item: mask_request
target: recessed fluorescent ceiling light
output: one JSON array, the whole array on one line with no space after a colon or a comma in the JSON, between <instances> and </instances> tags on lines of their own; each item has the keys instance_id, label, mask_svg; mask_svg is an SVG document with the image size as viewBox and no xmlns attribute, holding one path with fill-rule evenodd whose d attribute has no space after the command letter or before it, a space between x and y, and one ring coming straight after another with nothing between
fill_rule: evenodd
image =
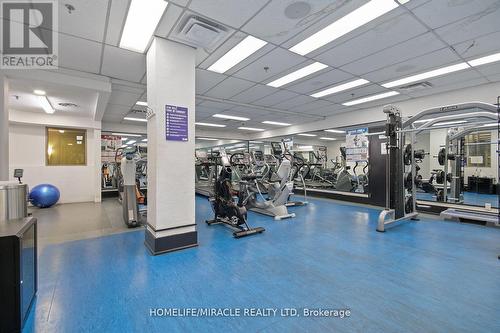
<instances>
[{"instance_id":1,"label":"recessed fluorescent ceiling light","mask_svg":"<svg viewBox=\"0 0 500 333\"><path fill-rule=\"evenodd\" d=\"M439 76L466 69L470 68L469 64L465 63L461 63L445 67L430 71L415 75L411 76L401 79L382 84L382 86L386 88L390 88L424 80L430 78Z\"/></svg>"},{"instance_id":2,"label":"recessed fluorescent ceiling light","mask_svg":"<svg viewBox=\"0 0 500 333\"><path fill-rule=\"evenodd\" d=\"M46 94L46 92L44 90L36 89L32 92L36 95L43 96L47 95Z\"/></svg>"},{"instance_id":3,"label":"recessed fluorescent ceiling light","mask_svg":"<svg viewBox=\"0 0 500 333\"><path fill-rule=\"evenodd\" d=\"M143 122L147 122L148 120L144 118L127 117L124 117L124 120L132 121Z\"/></svg>"},{"instance_id":4,"label":"recessed fluorescent ceiling light","mask_svg":"<svg viewBox=\"0 0 500 333\"><path fill-rule=\"evenodd\" d=\"M221 114L215 114L211 117L226 119L242 121L246 121L250 120L249 118L236 116Z\"/></svg>"},{"instance_id":5,"label":"recessed fluorescent ceiling light","mask_svg":"<svg viewBox=\"0 0 500 333\"><path fill-rule=\"evenodd\" d=\"M289 126L292 124L288 123L281 122L269 121L264 121L261 123L266 124L280 126Z\"/></svg>"},{"instance_id":6,"label":"recessed fluorescent ceiling light","mask_svg":"<svg viewBox=\"0 0 500 333\"><path fill-rule=\"evenodd\" d=\"M481 126L483 127L490 127L499 126L499 123L488 123L490 124L485 124Z\"/></svg>"},{"instance_id":7,"label":"recessed fluorescent ceiling light","mask_svg":"<svg viewBox=\"0 0 500 333\"><path fill-rule=\"evenodd\" d=\"M474 67L486 64L495 62L500 61L500 53L496 53L491 55L479 58L469 61L468 62L469 65Z\"/></svg>"},{"instance_id":8,"label":"recessed fluorescent ceiling light","mask_svg":"<svg viewBox=\"0 0 500 333\"><path fill-rule=\"evenodd\" d=\"M263 131L265 130L260 128L244 127L239 127L237 128L241 130L254 131Z\"/></svg>"},{"instance_id":9,"label":"recessed fluorescent ceiling light","mask_svg":"<svg viewBox=\"0 0 500 333\"><path fill-rule=\"evenodd\" d=\"M217 141L219 139L211 138L197 137L199 138L195 138L199 140L213 141Z\"/></svg>"},{"instance_id":10,"label":"recessed fluorescent ceiling light","mask_svg":"<svg viewBox=\"0 0 500 333\"><path fill-rule=\"evenodd\" d=\"M364 103L372 101L389 97L394 96L399 94L399 92L395 91L391 91L385 93L374 95L359 99L343 103L341 104L345 106L350 106Z\"/></svg>"},{"instance_id":11,"label":"recessed fluorescent ceiling light","mask_svg":"<svg viewBox=\"0 0 500 333\"><path fill-rule=\"evenodd\" d=\"M148 105L147 102L139 101L138 102L137 100L136 105L143 106L147 106Z\"/></svg>"},{"instance_id":12,"label":"recessed fluorescent ceiling light","mask_svg":"<svg viewBox=\"0 0 500 333\"><path fill-rule=\"evenodd\" d=\"M39 100L44 111L49 114L53 114L55 111L55 110L50 103L46 95L39 95Z\"/></svg>"},{"instance_id":13,"label":"recessed fluorescent ceiling light","mask_svg":"<svg viewBox=\"0 0 500 333\"><path fill-rule=\"evenodd\" d=\"M324 137L320 137L321 140L327 140L331 141L338 140L336 138Z\"/></svg>"},{"instance_id":14,"label":"recessed fluorescent ceiling light","mask_svg":"<svg viewBox=\"0 0 500 333\"><path fill-rule=\"evenodd\" d=\"M269 83L267 85L277 88L307 76L312 74L325 68L328 66L319 62L314 63L291 73Z\"/></svg>"},{"instance_id":15,"label":"recessed fluorescent ceiling light","mask_svg":"<svg viewBox=\"0 0 500 333\"><path fill-rule=\"evenodd\" d=\"M119 136L134 137L141 137L142 135L137 134L121 133L115 132L110 133L113 135Z\"/></svg>"},{"instance_id":16,"label":"recessed fluorescent ceiling light","mask_svg":"<svg viewBox=\"0 0 500 333\"><path fill-rule=\"evenodd\" d=\"M340 37L373 20L398 7L398 4L392 0L372 0L324 28L291 48L289 50L301 55L305 55L331 42Z\"/></svg>"},{"instance_id":17,"label":"recessed fluorescent ceiling light","mask_svg":"<svg viewBox=\"0 0 500 333\"><path fill-rule=\"evenodd\" d=\"M198 122L196 122L195 125L211 127L226 127L226 125L210 123Z\"/></svg>"},{"instance_id":18,"label":"recessed fluorescent ceiling light","mask_svg":"<svg viewBox=\"0 0 500 333\"><path fill-rule=\"evenodd\" d=\"M342 134L347 132L343 130L330 129L324 130L326 132L334 133L338 133Z\"/></svg>"},{"instance_id":19,"label":"recessed fluorescent ceiling light","mask_svg":"<svg viewBox=\"0 0 500 333\"><path fill-rule=\"evenodd\" d=\"M220 73L224 73L225 72L258 50L268 43L252 36L248 36L240 42L223 56L208 68L208 70Z\"/></svg>"},{"instance_id":20,"label":"recessed fluorescent ceiling light","mask_svg":"<svg viewBox=\"0 0 500 333\"><path fill-rule=\"evenodd\" d=\"M311 137L315 137L318 135L314 134L304 133L298 133L300 134L296 134L300 136Z\"/></svg>"},{"instance_id":21,"label":"recessed fluorescent ceiling light","mask_svg":"<svg viewBox=\"0 0 500 333\"><path fill-rule=\"evenodd\" d=\"M465 120L458 120L456 121L442 122L433 124L432 126L442 126L458 124L467 123L467 121Z\"/></svg>"},{"instance_id":22,"label":"recessed fluorescent ceiling light","mask_svg":"<svg viewBox=\"0 0 500 333\"><path fill-rule=\"evenodd\" d=\"M303 150L308 150L313 149L313 146L299 146L298 149Z\"/></svg>"},{"instance_id":23,"label":"recessed fluorescent ceiling light","mask_svg":"<svg viewBox=\"0 0 500 333\"><path fill-rule=\"evenodd\" d=\"M153 35L160 20L169 2L162 0L132 0L130 5L125 24L119 46L122 48L138 52L143 53L148 45L150 40Z\"/></svg>"},{"instance_id":24,"label":"recessed fluorescent ceiling light","mask_svg":"<svg viewBox=\"0 0 500 333\"><path fill-rule=\"evenodd\" d=\"M311 97L319 98L325 96L329 95L343 91L356 87L369 83L369 81L364 79L360 79L356 80L339 85L318 92L311 95Z\"/></svg>"},{"instance_id":25,"label":"recessed fluorescent ceiling light","mask_svg":"<svg viewBox=\"0 0 500 333\"><path fill-rule=\"evenodd\" d=\"M141 141L143 142L148 142L148 139L146 138Z\"/></svg>"},{"instance_id":26,"label":"recessed fluorescent ceiling light","mask_svg":"<svg viewBox=\"0 0 500 333\"><path fill-rule=\"evenodd\" d=\"M135 140L131 140L126 143L128 145L136 143L136 141Z\"/></svg>"}]
</instances>

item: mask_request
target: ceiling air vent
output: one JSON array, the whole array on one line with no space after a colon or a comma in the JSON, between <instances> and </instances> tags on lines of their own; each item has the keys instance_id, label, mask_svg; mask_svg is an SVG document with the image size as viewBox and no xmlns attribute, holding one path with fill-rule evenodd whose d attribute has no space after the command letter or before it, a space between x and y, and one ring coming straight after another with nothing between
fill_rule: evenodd
<instances>
[{"instance_id":1,"label":"ceiling air vent","mask_svg":"<svg viewBox=\"0 0 500 333\"><path fill-rule=\"evenodd\" d=\"M401 91L410 92L417 91L425 89L432 88L433 86L430 82L426 81L424 82L420 82L411 84L397 88Z\"/></svg>"},{"instance_id":2,"label":"ceiling air vent","mask_svg":"<svg viewBox=\"0 0 500 333\"><path fill-rule=\"evenodd\" d=\"M199 48L203 48L210 53L228 34L228 29L225 27L201 17L188 14L180 20L178 26L170 36L171 39Z\"/></svg>"}]
</instances>

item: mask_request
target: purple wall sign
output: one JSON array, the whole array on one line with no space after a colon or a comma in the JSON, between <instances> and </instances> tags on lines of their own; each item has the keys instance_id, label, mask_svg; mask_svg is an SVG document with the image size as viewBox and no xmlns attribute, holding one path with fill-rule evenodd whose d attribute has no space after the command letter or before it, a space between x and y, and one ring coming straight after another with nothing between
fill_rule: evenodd
<instances>
[{"instance_id":1,"label":"purple wall sign","mask_svg":"<svg viewBox=\"0 0 500 333\"><path fill-rule=\"evenodd\" d=\"M175 141L188 141L188 108L184 107L169 105L165 105L165 114L166 136L166 140Z\"/></svg>"}]
</instances>

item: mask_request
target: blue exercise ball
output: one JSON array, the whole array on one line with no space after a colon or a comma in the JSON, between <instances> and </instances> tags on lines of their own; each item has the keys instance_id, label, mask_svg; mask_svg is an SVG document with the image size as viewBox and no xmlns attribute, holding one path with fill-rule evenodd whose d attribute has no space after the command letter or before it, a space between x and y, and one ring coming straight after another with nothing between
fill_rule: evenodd
<instances>
[{"instance_id":1,"label":"blue exercise ball","mask_svg":"<svg viewBox=\"0 0 500 333\"><path fill-rule=\"evenodd\" d=\"M31 191L29 197L30 202L35 206L41 208L47 208L52 206L57 203L60 197L60 192L57 187L50 184L41 184L34 187Z\"/></svg>"}]
</instances>

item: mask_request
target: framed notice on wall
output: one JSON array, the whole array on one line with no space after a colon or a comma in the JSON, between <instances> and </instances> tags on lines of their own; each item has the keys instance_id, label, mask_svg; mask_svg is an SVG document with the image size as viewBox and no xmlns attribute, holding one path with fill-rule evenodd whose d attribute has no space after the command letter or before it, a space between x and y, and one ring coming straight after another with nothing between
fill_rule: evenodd
<instances>
[{"instance_id":1,"label":"framed notice on wall","mask_svg":"<svg viewBox=\"0 0 500 333\"><path fill-rule=\"evenodd\" d=\"M368 162L368 128L361 128L359 129L351 130L347 132L346 139L346 162Z\"/></svg>"},{"instance_id":2,"label":"framed notice on wall","mask_svg":"<svg viewBox=\"0 0 500 333\"><path fill-rule=\"evenodd\" d=\"M179 106L167 105L165 107L165 117L166 139L168 141L188 141L188 108Z\"/></svg>"}]
</instances>

